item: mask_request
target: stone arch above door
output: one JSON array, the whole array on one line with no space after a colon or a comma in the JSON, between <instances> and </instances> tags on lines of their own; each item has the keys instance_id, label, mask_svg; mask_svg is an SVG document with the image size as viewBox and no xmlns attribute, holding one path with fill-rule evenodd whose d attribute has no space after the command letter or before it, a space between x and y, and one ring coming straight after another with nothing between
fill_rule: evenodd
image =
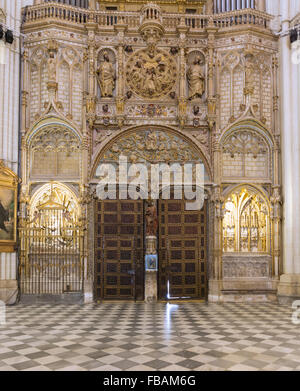
<instances>
[{"instance_id":1,"label":"stone arch above door","mask_svg":"<svg viewBox=\"0 0 300 391\"><path fill-rule=\"evenodd\" d=\"M203 163L205 168L205 181L210 182L212 176L209 161L197 141L187 134L181 131L171 129L166 127L152 126L144 126L116 133L101 143L93 158L93 163L91 171L91 179L97 179L97 170L100 165L104 163L117 163L120 155L126 156L129 164L140 163L152 164L157 163Z\"/></svg>"}]
</instances>

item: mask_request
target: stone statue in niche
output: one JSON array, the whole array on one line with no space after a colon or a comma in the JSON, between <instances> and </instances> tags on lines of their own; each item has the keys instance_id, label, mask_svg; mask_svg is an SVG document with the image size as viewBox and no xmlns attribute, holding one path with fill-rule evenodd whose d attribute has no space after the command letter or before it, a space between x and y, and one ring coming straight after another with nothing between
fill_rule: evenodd
<instances>
[{"instance_id":1,"label":"stone statue in niche","mask_svg":"<svg viewBox=\"0 0 300 391\"><path fill-rule=\"evenodd\" d=\"M56 63L55 54L52 52L50 52L48 62L48 81L51 82L51 81L54 82L56 81Z\"/></svg>"},{"instance_id":2,"label":"stone statue in niche","mask_svg":"<svg viewBox=\"0 0 300 391\"><path fill-rule=\"evenodd\" d=\"M103 60L100 65L97 71L97 78L101 93L101 97L112 97L115 86L116 75L114 67L110 60L107 50L103 54Z\"/></svg>"},{"instance_id":3,"label":"stone statue in niche","mask_svg":"<svg viewBox=\"0 0 300 391\"><path fill-rule=\"evenodd\" d=\"M149 203L146 212L146 235L149 236L156 236L157 232L158 225L157 210L155 205L153 201Z\"/></svg>"},{"instance_id":4,"label":"stone statue in niche","mask_svg":"<svg viewBox=\"0 0 300 391\"><path fill-rule=\"evenodd\" d=\"M188 70L187 74L189 89L189 99L191 100L197 98L201 98L205 91L205 78L202 72L202 61L200 56L196 56L196 57L192 64Z\"/></svg>"}]
</instances>

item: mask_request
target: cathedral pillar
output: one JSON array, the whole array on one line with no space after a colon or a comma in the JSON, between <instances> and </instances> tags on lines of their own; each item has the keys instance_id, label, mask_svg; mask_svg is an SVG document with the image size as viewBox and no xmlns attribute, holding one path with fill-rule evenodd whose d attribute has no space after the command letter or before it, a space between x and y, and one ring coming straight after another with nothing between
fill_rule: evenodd
<instances>
[{"instance_id":1,"label":"cathedral pillar","mask_svg":"<svg viewBox=\"0 0 300 391\"><path fill-rule=\"evenodd\" d=\"M223 242L222 231L223 233L223 213L222 206L223 200L221 194L221 187L216 185L213 189L212 199L213 205L214 215L213 238L214 236L212 254L213 254L211 272L210 270L209 289L209 293L208 300L214 302L218 302L220 298L222 286L222 264ZM218 153L217 149L214 153Z\"/></svg>"},{"instance_id":2,"label":"cathedral pillar","mask_svg":"<svg viewBox=\"0 0 300 391\"><path fill-rule=\"evenodd\" d=\"M280 85L282 104L281 127L282 134L283 178L283 198L284 202L283 207L283 274L280 278L280 282L278 288L278 294L280 302L285 302L292 301L300 297L300 243L299 239L300 225L300 207L299 203L300 195L300 127L299 108L298 110L299 100L300 81L299 72L299 65L292 62L292 53L288 33L286 36L282 36L280 40L281 59L280 78ZM280 3L280 13L282 16L282 29L283 33L288 31L290 27L290 20L293 16L292 12L297 13L296 5L293 10L293 8L289 1Z\"/></svg>"}]
</instances>

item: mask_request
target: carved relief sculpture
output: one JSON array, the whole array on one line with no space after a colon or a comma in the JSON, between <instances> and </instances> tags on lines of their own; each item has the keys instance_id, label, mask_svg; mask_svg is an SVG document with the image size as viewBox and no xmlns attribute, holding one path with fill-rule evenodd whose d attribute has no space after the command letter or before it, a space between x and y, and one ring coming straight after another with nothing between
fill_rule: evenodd
<instances>
[{"instance_id":1,"label":"carved relief sculpture","mask_svg":"<svg viewBox=\"0 0 300 391\"><path fill-rule=\"evenodd\" d=\"M137 94L145 98L154 98L163 96L171 92L176 79L176 65L173 59L166 53L162 50L158 49L151 50L143 49L133 55L129 60L127 65L126 74L127 83L132 90Z\"/></svg>"},{"instance_id":2,"label":"carved relief sculpture","mask_svg":"<svg viewBox=\"0 0 300 391\"><path fill-rule=\"evenodd\" d=\"M189 99L191 100L197 98L201 98L205 91L205 78L202 72L202 61L200 56L197 56L194 61L193 63L188 70L187 75L189 87Z\"/></svg>"},{"instance_id":3,"label":"carved relief sculpture","mask_svg":"<svg viewBox=\"0 0 300 391\"><path fill-rule=\"evenodd\" d=\"M115 86L116 75L114 67L110 60L107 50L103 54L103 60L100 65L97 71L97 78L98 82L101 92L101 96L104 97L112 97Z\"/></svg>"},{"instance_id":4,"label":"carved relief sculpture","mask_svg":"<svg viewBox=\"0 0 300 391\"><path fill-rule=\"evenodd\" d=\"M146 235L149 236L155 236L157 233L158 224L157 211L155 204L152 202L150 202L147 208L146 213Z\"/></svg>"},{"instance_id":5,"label":"carved relief sculpture","mask_svg":"<svg viewBox=\"0 0 300 391\"><path fill-rule=\"evenodd\" d=\"M48 81L51 82L56 82L56 61L55 57L54 52L50 52L48 62Z\"/></svg>"}]
</instances>

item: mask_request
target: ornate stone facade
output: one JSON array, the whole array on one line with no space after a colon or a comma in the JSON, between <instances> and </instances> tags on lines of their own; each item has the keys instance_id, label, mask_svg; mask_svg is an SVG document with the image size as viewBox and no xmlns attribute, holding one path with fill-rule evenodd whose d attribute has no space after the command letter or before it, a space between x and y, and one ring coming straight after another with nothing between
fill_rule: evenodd
<instances>
[{"instance_id":1,"label":"ornate stone facade","mask_svg":"<svg viewBox=\"0 0 300 391\"><path fill-rule=\"evenodd\" d=\"M104 9L106 2L101 2L101 7L84 9L58 4L39 4L24 9L23 97L22 145L22 209L24 218L36 192L44 184L57 179L77 194L82 222L92 215L94 187L97 183L97 170L103 161L116 161L121 152L132 162L203 162L206 170L206 194L209 204L208 229L209 233L208 272L208 299L214 301L226 300L226 291L243 290L243 278L258 280L262 290L273 292L277 285L281 261L280 252L280 202L275 202L278 211L276 219L272 214L274 191L280 196L280 129L278 125L278 41L269 28L271 16L259 10L248 9L213 15L211 1L175 1L160 5L138 1L131 5L121 2L118 11ZM87 270L84 287L87 301L92 298L94 255L92 242L94 225L88 224L84 233L88 244L84 254ZM240 210L228 210L228 204L244 196ZM184 13L189 7L196 10L195 14Z\"/></svg>"}]
</instances>

